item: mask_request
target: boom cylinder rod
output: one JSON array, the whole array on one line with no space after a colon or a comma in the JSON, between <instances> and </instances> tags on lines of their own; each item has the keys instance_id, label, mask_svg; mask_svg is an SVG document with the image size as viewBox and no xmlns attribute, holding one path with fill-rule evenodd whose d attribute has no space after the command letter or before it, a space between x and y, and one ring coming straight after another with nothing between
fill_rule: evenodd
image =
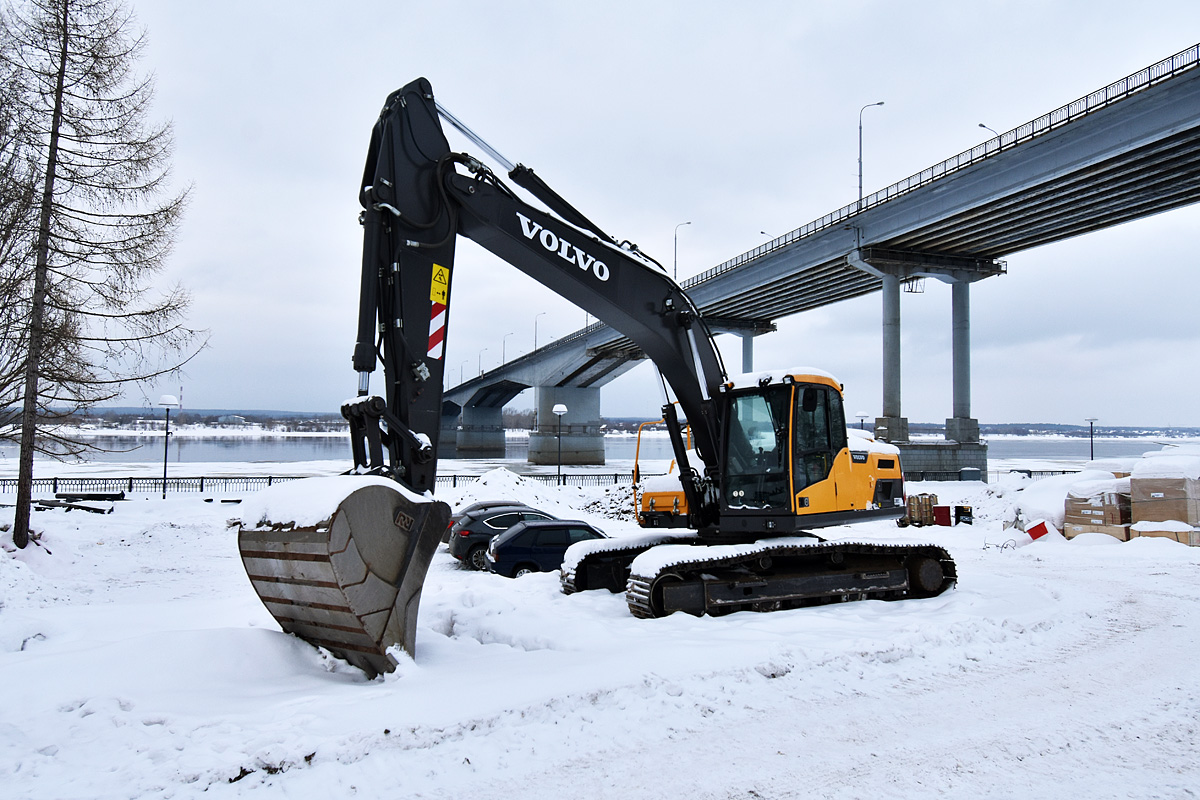
<instances>
[{"instance_id":1,"label":"boom cylinder rod","mask_svg":"<svg viewBox=\"0 0 1200 800\"><path fill-rule=\"evenodd\" d=\"M440 102L434 101L438 114L447 122L473 143L482 149L508 172L512 172L516 166L451 113Z\"/></svg>"}]
</instances>

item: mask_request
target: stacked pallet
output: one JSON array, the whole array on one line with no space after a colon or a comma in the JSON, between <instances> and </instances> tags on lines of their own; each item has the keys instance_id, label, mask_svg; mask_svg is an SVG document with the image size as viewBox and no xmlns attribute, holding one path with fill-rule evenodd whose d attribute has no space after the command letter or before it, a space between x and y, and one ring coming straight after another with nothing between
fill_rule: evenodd
<instances>
[{"instance_id":1,"label":"stacked pallet","mask_svg":"<svg viewBox=\"0 0 1200 800\"><path fill-rule=\"evenodd\" d=\"M1200 447L1166 447L1161 451L1147 453L1134 464L1128 477L1080 482L1071 487L1066 498L1064 512L1064 534L1068 539L1086 533L1103 533L1125 541L1138 537L1162 537L1193 546L1200 546Z\"/></svg>"},{"instance_id":2,"label":"stacked pallet","mask_svg":"<svg viewBox=\"0 0 1200 800\"><path fill-rule=\"evenodd\" d=\"M1164 537L1195 546L1200 546L1200 455L1174 448L1167 448L1160 452L1148 454L1135 465L1131 478L1132 510L1131 535Z\"/></svg>"},{"instance_id":3,"label":"stacked pallet","mask_svg":"<svg viewBox=\"0 0 1200 800\"><path fill-rule=\"evenodd\" d=\"M1103 533L1127 542L1131 536L1132 508L1130 478L1116 478L1112 480L1088 481L1074 485L1068 492L1065 503L1063 533L1069 539L1084 533Z\"/></svg>"}]
</instances>

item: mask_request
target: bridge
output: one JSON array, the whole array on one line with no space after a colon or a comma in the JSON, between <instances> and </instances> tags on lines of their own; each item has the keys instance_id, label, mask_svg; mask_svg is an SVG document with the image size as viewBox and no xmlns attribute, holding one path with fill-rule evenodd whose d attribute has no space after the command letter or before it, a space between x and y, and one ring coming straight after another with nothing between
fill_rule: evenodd
<instances>
[{"instance_id":1,"label":"bridge","mask_svg":"<svg viewBox=\"0 0 1200 800\"><path fill-rule=\"evenodd\" d=\"M1004 256L1200 201L1200 45L1196 45L712 268L682 284L715 332L742 336L742 369L753 370L753 337L774 330L776 319L872 292L882 292L883 405L875 426L878 437L901 445L909 474L986 468L986 449L970 409L970 284L1005 272ZM444 393L443 456L503 455L502 407L523 390L534 386L538 425L531 435L529 461L554 464L560 422L563 464L603 464L603 437L600 428L600 388L645 358L634 343L599 322L451 388ZM900 290L905 282L928 277L951 283L952 367L952 417L946 420L946 442L925 448L910 443L900 393ZM561 402L569 411L560 421L551 412Z\"/></svg>"}]
</instances>

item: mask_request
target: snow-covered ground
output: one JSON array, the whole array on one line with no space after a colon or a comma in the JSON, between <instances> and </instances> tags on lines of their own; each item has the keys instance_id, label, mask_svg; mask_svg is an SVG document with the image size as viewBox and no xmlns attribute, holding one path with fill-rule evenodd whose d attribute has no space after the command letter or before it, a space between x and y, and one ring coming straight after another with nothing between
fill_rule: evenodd
<instances>
[{"instance_id":1,"label":"snow-covered ground","mask_svg":"<svg viewBox=\"0 0 1200 800\"><path fill-rule=\"evenodd\" d=\"M463 570L443 549L433 561L422 599L416 657L375 681L280 631L249 587L228 521L240 507L194 496L134 497L104 516L57 510L35 514L40 545L0 553L0 793L4 798L277 797L304 798L915 798L1187 798L1200 794L1198 657L1200 653L1200 550L1157 538L1123 543L1096 533L1068 542L1053 535L1023 547L1002 525L1025 500L1024 483L909 484L976 511L973 527L903 529L881 521L832 532L839 537L928 540L948 548L958 563L960 586L941 597L895 603L865 602L775 613L637 620L628 614L621 594L560 594L556 574L511 580ZM615 536L639 531L627 518L627 489L555 489L499 472L442 497L453 504L505 495L597 524ZM1027 513L1053 500L1044 483Z\"/></svg>"}]
</instances>

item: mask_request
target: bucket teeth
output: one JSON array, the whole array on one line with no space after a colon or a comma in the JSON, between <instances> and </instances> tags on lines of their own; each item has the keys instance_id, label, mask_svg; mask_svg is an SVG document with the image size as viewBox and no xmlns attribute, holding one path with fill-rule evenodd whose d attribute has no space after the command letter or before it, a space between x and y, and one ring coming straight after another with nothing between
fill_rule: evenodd
<instances>
[{"instance_id":1,"label":"bucket teeth","mask_svg":"<svg viewBox=\"0 0 1200 800\"><path fill-rule=\"evenodd\" d=\"M256 593L285 632L292 633L364 670L371 677L395 669L395 662L386 649L397 645L412 656L415 648L416 619L423 580L451 513L445 503L418 500L386 485L372 484L351 491L339 504L328 524L284 530L277 528L239 528L238 543L242 560Z\"/></svg>"}]
</instances>

